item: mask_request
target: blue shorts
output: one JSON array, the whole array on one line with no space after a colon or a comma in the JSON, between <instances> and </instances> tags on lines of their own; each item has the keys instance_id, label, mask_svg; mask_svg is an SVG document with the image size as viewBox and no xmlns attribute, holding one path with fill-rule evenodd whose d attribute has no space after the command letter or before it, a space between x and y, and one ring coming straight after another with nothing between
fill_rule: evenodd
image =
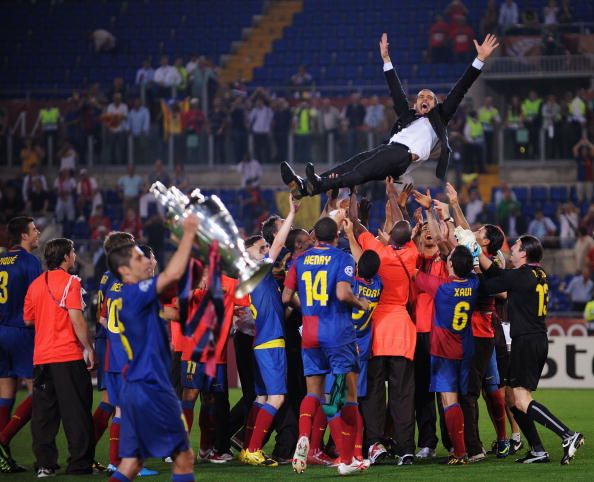
<instances>
[{"instance_id":1,"label":"blue shorts","mask_svg":"<svg viewBox=\"0 0 594 482\"><path fill-rule=\"evenodd\" d=\"M302 356L305 376L325 375L330 373L336 375L359 371L359 364L358 359L357 346L355 342L353 342L337 347L321 348L323 347L302 349Z\"/></svg>"},{"instance_id":2,"label":"blue shorts","mask_svg":"<svg viewBox=\"0 0 594 482\"><path fill-rule=\"evenodd\" d=\"M120 395L122 384L122 378L121 373L111 372L105 372L103 376L104 383L108 394L109 401L112 406L120 406Z\"/></svg>"},{"instance_id":3,"label":"blue shorts","mask_svg":"<svg viewBox=\"0 0 594 482\"><path fill-rule=\"evenodd\" d=\"M357 397L367 397L367 376L368 360L359 360L359 369L357 389ZM325 393L327 394L331 393L335 377L332 375L327 375L325 381Z\"/></svg>"},{"instance_id":4,"label":"blue shorts","mask_svg":"<svg viewBox=\"0 0 594 482\"><path fill-rule=\"evenodd\" d=\"M461 360L448 359L431 355L431 375L429 391L440 393L446 392L459 393L463 395L467 395L470 372L472 365L472 358Z\"/></svg>"},{"instance_id":5,"label":"blue shorts","mask_svg":"<svg viewBox=\"0 0 594 482\"><path fill-rule=\"evenodd\" d=\"M483 386L495 385L500 386L500 379L497 362L496 350L493 350L492 355L489 361L488 365L483 381Z\"/></svg>"},{"instance_id":6,"label":"blue shorts","mask_svg":"<svg viewBox=\"0 0 594 482\"><path fill-rule=\"evenodd\" d=\"M190 446L186 425L182 413L181 405L172 387L165 389L160 385L141 382L124 382L120 393L121 407L121 426L119 456L123 458L137 458L141 459L166 457L188 450Z\"/></svg>"},{"instance_id":7,"label":"blue shorts","mask_svg":"<svg viewBox=\"0 0 594 482\"><path fill-rule=\"evenodd\" d=\"M29 379L33 378L33 352L35 331L31 328L0 325L0 378L24 378Z\"/></svg>"},{"instance_id":8,"label":"blue shorts","mask_svg":"<svg viewBox=\"0 0 594 482\"><path fill-rule=\"evenodd\" d=\"M191 361L182 361L181 371L182 387L190 389L197 389L203 392L218 393L227 391L227 364L216 364L216 374L214 379L210 379L206 374L205 369L205 364Z\"/></svg>"},{"instance_id":9,"label":"blue shorts","mask_svg":"<svg viewBox=\"0 0 594 482\"><path fill-rule=\"evenodd\" d=\"M97 364L96 374L97 378L97 390L100 391L106 390L106 387L104 379L105 372L104 371L104 363L106 351L106 338L101 337L95 340L95 349Z\"/></svg>"},{"instance_id":10,"label":"blue shorts","mask_svg":"<svg viewBox=\"0 0 594 482\"><path fill-rule=\"evenodd\" d=\"M255 391L256 395L279 395L287 393L287 385L286 381L287 375L287 364L285 348L266 348L262 349L254 349L255 368L254 372L255 382Z\"/></svg>"}]
</instances>

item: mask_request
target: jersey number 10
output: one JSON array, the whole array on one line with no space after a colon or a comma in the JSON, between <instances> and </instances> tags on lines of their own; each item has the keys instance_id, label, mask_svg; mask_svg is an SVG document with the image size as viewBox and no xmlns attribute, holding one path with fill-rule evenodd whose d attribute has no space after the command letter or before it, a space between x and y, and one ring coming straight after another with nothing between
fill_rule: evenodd
<instances>
[{"instance_id":1,"label":"jersey number 10","mask_svg":"<svg viewBox=\"0 0 594 482\"><path fill-rule=\"evenodd\" d=\"M327 271L318 271L312 281L312 271L307 271L302 274L301 279L305 282L306 300L306 306L313 306L314 302L315 301L319 302L320 306L326 306L329 298L327 290Z\"/></svg>"}]
</instances>

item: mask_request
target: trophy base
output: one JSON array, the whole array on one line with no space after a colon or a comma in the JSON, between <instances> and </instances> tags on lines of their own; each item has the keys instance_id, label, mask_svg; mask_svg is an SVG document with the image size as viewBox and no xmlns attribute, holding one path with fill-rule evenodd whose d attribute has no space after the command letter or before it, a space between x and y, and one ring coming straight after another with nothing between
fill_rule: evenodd
<instances>
[{"instance_id":1,"label":"trophy base","mask_svg":"<svg viewBox=\"0 0 594 482\"><path fill-rule=\"evenodd\" d=\"M260 282L268 273L272 268L273 264L269 261L264 261L257 269L257 270L253 272L249 278L244 279L244 275L240 273L240 283L236 291L236 296L239 298L251 293Z\"/></svg>"}]
</instances>

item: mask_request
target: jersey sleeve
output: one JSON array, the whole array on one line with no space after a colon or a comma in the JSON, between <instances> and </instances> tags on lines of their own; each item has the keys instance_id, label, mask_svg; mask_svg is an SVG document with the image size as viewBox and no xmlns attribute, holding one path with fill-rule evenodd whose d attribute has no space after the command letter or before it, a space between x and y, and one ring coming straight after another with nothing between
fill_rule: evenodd
<instances>
[{"instance_id":1,"label":"jersey sleeve","mask_svg":"<svg viewBox=\"0 0 594 482\"><path fill-rule=\"evenodd\" d=\"M448 280L422 272L418 272L415 279L415 283L419 290L423 292L427 293L433 298L435 298L438 288Z\"/></svg>"},{"instance_id":2,"label":"jersey sleeve","mask_svg":"<svg viewBox=\"0 0 594 482\"><path fill-rule=\"evenodd\" d=\"M158 300L158 296L156 288L157 286L157 276L132 285L124 285L122 291L126 296L126 303L135 304L140 308L143 308Z\"/></svg>"},{"instance_id":3,"label":"jersey sleeve","mask_svg":"<svg viewBox=\"0 0 594 482\"><path fill-rule=\"evenodd\" d=\"M505 270L498 267L493 263L484 276L481 276L481 291L486 294L490 295L504 292L510 290L514 290L521 281L522 273L519 269Z\"/></svg>"},{"instance_id":4,"label":"jersey sleeve","mask_svg":"<svg viewBox=\"0 0 594 482\"><path fill-rule=\"evenodd\" d=\"M297 282L296 263L293 263L290 268L286 275L284 283L284 287L289 289L293 291L297 291Z\"/></svg>"},{"instance_id":5,"label":"jersey sleeve","mask_svg":"<svg viewBox=\"0 0 594 482\"><path fill-rule=\"evenodd\" d=\"M353 257L345 253L342 257L338 270L337 277L337 282L347 282L352 284L354 280L355 267L355 263Z\"/></svg>"},{"instance_id":6,"label":"jersey sleeve","mask_svg":"<svg viewBox=\"0 0 594 482\"><path fill-rule=\"evenodd\" d=\"M78 277L72 276L65 301L65 309L82 310L83 308L83 304L82 289L80 281Z\"/></svg>"},{"instance_id":7,"label":"jersey sleeve","mask_svg":"<svg viewBox=\"0 0 594 482\"><path fill-rule=\"evenodd\" d=\"M371 249L379 253L385 246L378 240L369 232L365 231L359 235L357 240L363 250Z\"/></svg>"}]
</instances>

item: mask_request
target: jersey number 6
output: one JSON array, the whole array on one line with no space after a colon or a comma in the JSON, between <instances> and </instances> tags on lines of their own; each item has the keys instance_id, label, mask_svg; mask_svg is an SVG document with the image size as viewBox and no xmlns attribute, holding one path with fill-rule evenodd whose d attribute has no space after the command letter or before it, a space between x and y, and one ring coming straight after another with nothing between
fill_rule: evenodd
<instances>
[{"instance_id":1,"label":"jersey number 6","mask_svg":"<svg viewBox=\"0 0 594 482\"><path fill-rule=\"evenodd\" d=\"M457 331L462 331L466 326L468 322L468 313L470 310L470 303L462 301L457 303L454 310L454 315L453 319L452 328Z\"/></svg>"}]
</instances>

